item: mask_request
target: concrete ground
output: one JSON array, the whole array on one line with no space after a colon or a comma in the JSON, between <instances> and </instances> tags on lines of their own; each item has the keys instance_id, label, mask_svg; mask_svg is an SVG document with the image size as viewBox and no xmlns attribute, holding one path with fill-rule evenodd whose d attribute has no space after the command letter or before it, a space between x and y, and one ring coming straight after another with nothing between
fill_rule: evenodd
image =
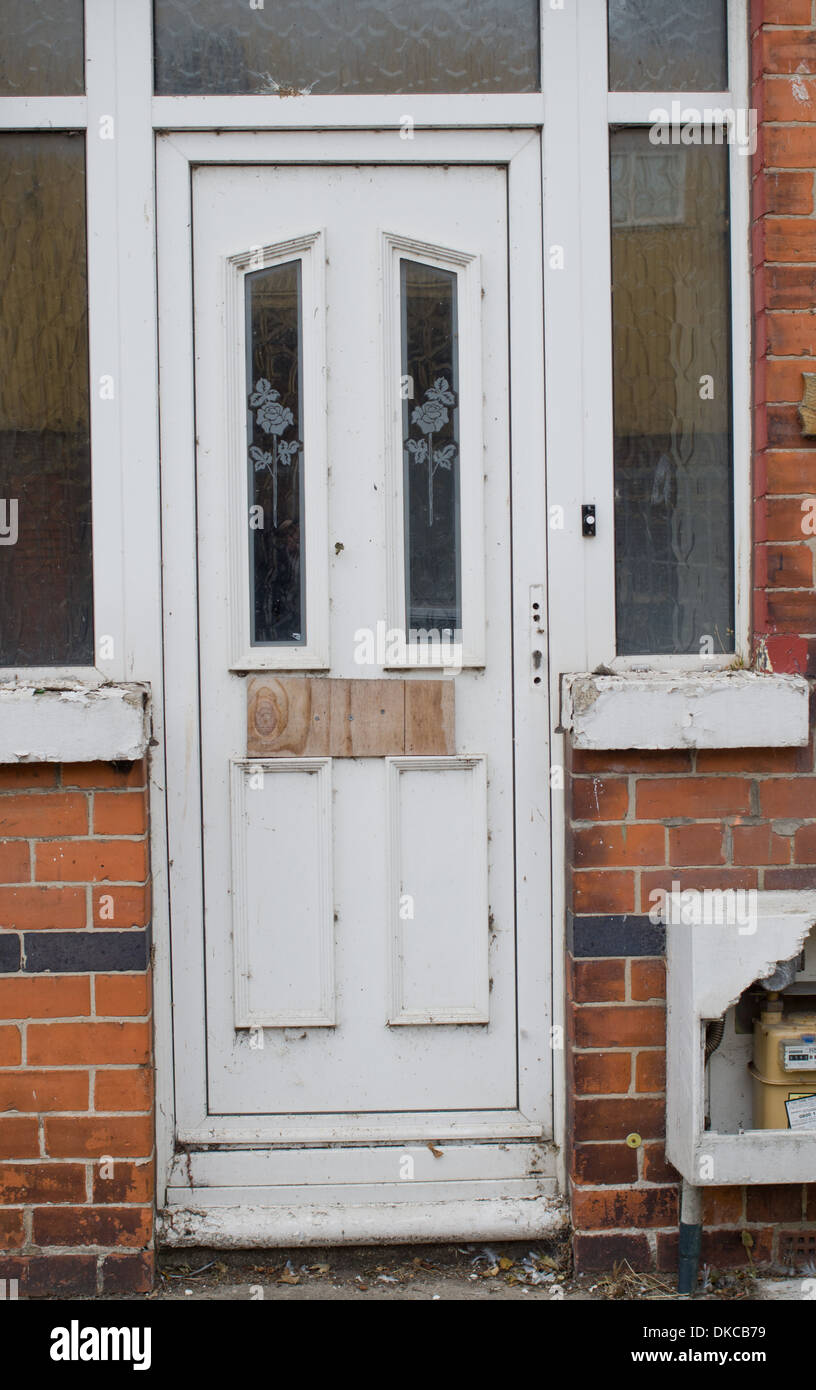
<instances>
[{"instance_id":1,"label":"concrete ground","mask_svg":"<svg viewBox=\"0 0 816 1390\"><path fill-rule=\"evenodd\" d=\"M157 1288L144 1298L163 1301L232 1301L255 1300L292 1301L416 1301L519 1300L524 1301L677 1300L675 1276L637 1273L625 1265L608 1274L573 1276L565 1245L475 1244L246 1251L166 1250L159 1254ZM751 1271L719 1272L704 1268L696 1300L730 1300L806 1299L816 1297L816 1280L769 1277L764 1269L759 1278Z\"/></svg>"}]
</instances>

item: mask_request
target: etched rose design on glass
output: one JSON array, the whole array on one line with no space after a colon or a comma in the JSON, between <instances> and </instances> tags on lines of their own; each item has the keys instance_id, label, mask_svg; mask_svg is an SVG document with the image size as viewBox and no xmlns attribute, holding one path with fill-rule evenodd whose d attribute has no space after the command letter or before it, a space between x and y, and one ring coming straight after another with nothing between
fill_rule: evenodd
<instances>
[{"instance_id":1,"label":"etched rose design on glass","mask_svg":"<svg viewBox=\"0 0 816 1390\"><path fill-rule=\"evenodd\" d=\"M439 468L450 470L456 451L456 443L449 443L439 448L434 449L434 436L448 424L450 417L448 407L453 407L456 402L455 394L450 388L447 378L439 377L425 393L426 399L414 408L411 418L411 424L416 426L426 438L420 439L410 438L404 442L413 462L427 467L428 525L434 526L434 476Z\"/></svg>"},{"instance_id":2,"label":"etched rose design on glass","mask_svg":"<svg viewBox=\"0 0 816 1390\"><path fill-rule=\"evenodd\" d=\"M292 410L280 404L280 393L271 387L269 380L261 379L255 383L255 388L249 399L250 406L256 407L256 423L266 433L272 436L272 451L266 451L254 445L249 448L249 455L256 472L266 471L271 475L273 494L273 530L278 529L278 467L291 467L300 447L298 440L287 441L280 438L294 422Z\"/></svg>"}]
</instances>

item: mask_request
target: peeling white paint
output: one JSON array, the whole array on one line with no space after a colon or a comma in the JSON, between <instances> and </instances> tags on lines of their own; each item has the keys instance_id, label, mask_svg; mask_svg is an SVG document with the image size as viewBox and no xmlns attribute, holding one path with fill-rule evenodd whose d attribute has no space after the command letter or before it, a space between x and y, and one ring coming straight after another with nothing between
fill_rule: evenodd
<instances>
[{"instance_id":1,"label":"peeling white paint","mask_svg":"<svg viewBox=\"0 0 816 1390\"><path fill-rule=\"evenodd\" d=\"M17 682L0 684L0 763L43 762L135 761L144 755L150 737L149 688L141 684L97 684L81 682L56 681L51 684Z\"/></svg>"},{"instance_id":2,"label":"peeling white paint","mask_svg":"<svg viewBox=\"0 0 816 1390\"><path fill-rule=\"evenodd\" d=\"M165 1246L245 1249L293 1246L410 1243L418 1240L469 1241L542 1239L565 1230L567 1222L566 1204L560 1199L540 1197L455 1200L434 1203L408 1202L349 1204L202 1207L168 1207L158 1217L157 1239Z\"/></svg>"},{"instance_id":3,"label":"peeling white paint","mask_svg":"<svg viewBox=\"0 0 816 1390\"><path fill-rule=\"evenodd\" d=\"M734 748L806 746L809 737L807 680L798 676L739 671L690 673L630 672L619 675L570 674L562 677L562 726L571 733L575 748L599 750L634 749Z\"/></svg>"},{"instance_id":4,"label":"peeling white paint","mask_svg":"<svg viewBox=\"0 0 816 1390\"><path fill-rule=\"evenodd\" d=\"M808 104L810 100L808 91L806 85L799 78L793 78L791 84L791 88L792 94L797 101L801 103Z\"/></svg>"}]
</instances>

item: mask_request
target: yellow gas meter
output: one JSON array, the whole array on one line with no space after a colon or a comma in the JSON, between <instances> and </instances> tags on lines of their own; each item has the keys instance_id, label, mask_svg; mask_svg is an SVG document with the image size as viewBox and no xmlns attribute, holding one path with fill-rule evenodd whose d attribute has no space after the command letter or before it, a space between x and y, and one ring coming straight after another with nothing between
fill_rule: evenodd
<instances>
[{"instance_id":1,"label":"yellow gas meter","mask_svg":"<svg viewBox=\"0 0 816 1390\"><path fill-rule=\"evenodd\" d=\"M788 1129L806 1131L816 1130L816 1013L784 1013L782 999L769 998L759 1018L754 1024L754 1052L750 1070L753 1077L753 1122L756 1129Z\"/></svg>"}]
</instances>

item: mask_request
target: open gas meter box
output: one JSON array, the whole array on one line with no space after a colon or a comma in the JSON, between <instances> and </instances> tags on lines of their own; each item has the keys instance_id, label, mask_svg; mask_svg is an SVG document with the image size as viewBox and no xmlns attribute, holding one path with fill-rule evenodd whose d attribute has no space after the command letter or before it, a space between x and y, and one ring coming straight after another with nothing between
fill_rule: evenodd
<instances>
[{"instance_id":1,"label":"open gas meter box","mask_svg":"<svg viewBox=\"0 0 816 1390\"><path fill-rule=\"evenodd\" d=\"M685 892L666 895L664 912L667 940L667 1155L688 1182L695 1186L812 1181L816 1166L816 892Z\"/></svg>"}]
</instances>

